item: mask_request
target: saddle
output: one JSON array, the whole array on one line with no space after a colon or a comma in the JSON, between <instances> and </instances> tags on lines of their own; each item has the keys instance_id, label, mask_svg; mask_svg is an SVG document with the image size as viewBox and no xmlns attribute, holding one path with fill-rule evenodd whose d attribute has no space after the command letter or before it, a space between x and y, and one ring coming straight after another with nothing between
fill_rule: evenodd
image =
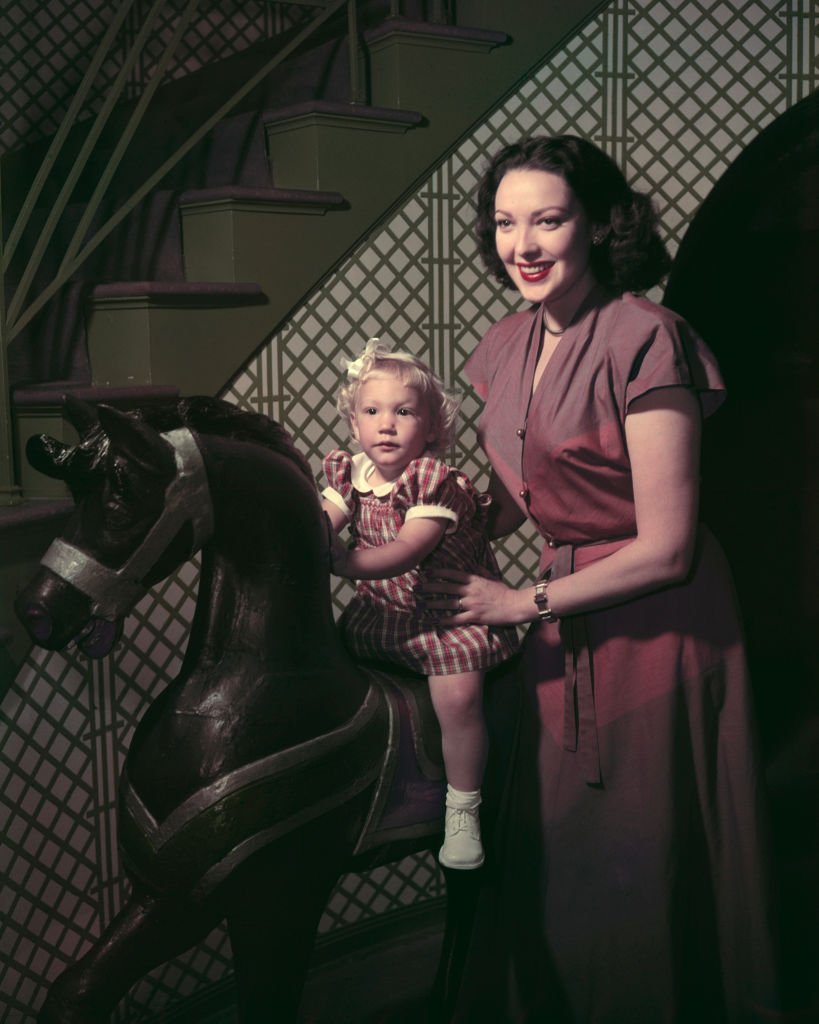
<instances>
[{"instance_id":1,"label":"saddle","mask_svg":"<svg viewBox=\"0 0 819 1024\"><path fill-rule=\"evenodd\" d=\"M416 675L404 674L391 668L389 672L367 665L372 677L381 689L389 710L389 731L382 767L368 815L354 851L357 855L393 842L424 838L442 832L446 783L442 752L440 728L432 705L427 679Z\"/></svg>"},{"instance_id":2,"label":"saddle","mask_svg":"<svg viewBox=\"0 0 819 1024\"><path fill-rule=\"evenodd\" d=\"M186 892L202 900L248 857L286 834L370 788L374 792L352 856L398 841L417 840L442 832L446 781L442 757L440 732L425 678L369 668L369 693L355 716L337 729L235 769L195 792L163 820L156 820L131 782L127 762L120 779L119 824L121 854L129 873L153 892Z\"/></svg>"}]
</instances>

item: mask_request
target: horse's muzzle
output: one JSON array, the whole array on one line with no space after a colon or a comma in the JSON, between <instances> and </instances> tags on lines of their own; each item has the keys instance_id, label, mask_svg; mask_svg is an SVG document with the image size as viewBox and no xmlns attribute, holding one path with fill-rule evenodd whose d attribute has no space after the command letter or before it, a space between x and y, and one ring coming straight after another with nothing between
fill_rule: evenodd
<instances>
[{"instance_id":1,"label":"horse's muzzle","mask_svg":"<svg viewBox=\"0 0 819 1024\"><path fill-rule=\"evenodd\" d=\"M89 598L46 569L41 567L30 581L20 590L15 601L15 611L35 644L51 650L61 650L82 631L91 617Z\"/></svg>"},{"instance_id":2,"label":"horse's muzzle","mask_svg":"<svg viewBox=\"0 0 819 1024\"><path fill-rule=\"evenodd\" d=\"M16 610L27 629L32 640L39 645L46 646L53 631L53 624L50 616L45 609L37 606L30 606L22 608L18 606Z\"/></svg>"}]
</instances>

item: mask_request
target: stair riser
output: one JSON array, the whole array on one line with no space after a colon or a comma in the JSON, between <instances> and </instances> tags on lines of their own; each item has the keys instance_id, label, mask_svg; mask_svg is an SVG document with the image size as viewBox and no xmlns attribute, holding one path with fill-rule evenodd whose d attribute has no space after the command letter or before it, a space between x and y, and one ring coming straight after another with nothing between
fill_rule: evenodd
<instances>
[{"instance_id":1,"label":"stair riser","mask_svg":"<svg viewBox=\"0 0 819 1024\"><path fill-rule=\"evenodd\" d=\"M433 119L440 106L441 81L469 82L486 73L485 57L495 46L490 43L436 39L425 36L415 36L398 32L370 44L370 75L372 83L372 103L376 105L424 111Z\"/></svg>"},{"instance_id":2,"label":"stair riser","mask_svg":"<svg viewBox=\"0 0 819 1024\"><path fill-rule=\"evenodd\" d=\"M400 167L401 154L405 150L408 125L389 121L375 122L369 120L357 122L353 119L340 120L320 114L314 114L266 125L266 136L273 181L275 187L334 190L346 195L361 188L363 169L396 163Z\"/></svg>"},{"instance_id":3,"label":"stair riser","mask_svg":"<svg viewBox=\"0 0 819 1024\"><path fill-rule=\"evenodd\" d=\"M187 281L260 282L275 303L276 282L286 280L288 290L294 287L305 291L316 281L315 256L320 253L321 263L326 263L329 249L335 259L343 252L344 244L337 238L339 213L307 212L288 212L279 207L224 203L219 205L182 208L182 219Z\"/></svg>"},{"instance_id":4,"label":"stair riser","mask_svg":"<svg viewBox=\"0 0 819 1024\"><path fill-rule=\"evenodd\" d=\"M184 394L213 394L215 380L225 380L234 372L240 362L238 353L250 352L264 341L271 329L271 315L268 306L244 308L239 318L232 308L192 308L188 305L158 307L145 300L118 303L96 302L90 308L88 322L88 347L95 385L167 384L179 380L185 380Z\"/></svg>"}]
</instances>

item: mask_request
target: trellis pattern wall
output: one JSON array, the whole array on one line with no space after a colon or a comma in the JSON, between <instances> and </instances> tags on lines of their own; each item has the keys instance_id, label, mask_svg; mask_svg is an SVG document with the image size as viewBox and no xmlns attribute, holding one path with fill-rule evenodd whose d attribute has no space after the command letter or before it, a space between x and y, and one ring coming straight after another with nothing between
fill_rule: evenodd
<instances>
[{"instance_id":1,"label":"trellis pattern wall","mask_svg":"<svg viewBox=\"0 0 819 1024\"><path fill-rule=\"evenodd\" d=\"M671 249L675 249L698 207L726 167L763 127L816 87L819 13L811 0L614 0L474 131L271 339L225 391L226 398L279 419L293 434L318 473L322 452L348 438L332 411L342 358L357 353L368 336L378 334L425 357L453 385L462 382L462 365L489 324L515 307L514 294L500 292L485 279L471 240L472 196L486 155L525 132L579 133L603 145L656 200ZM117 861L111 764L120 762L137 718L179 669L195 594L197 567L193 562L143 600L126 625L126 640L115 655L97 666L69 655L34 652L1 706L0 753L5 776L0 797L0 908L4 921L0 972L4 1023L31 1022L47 982L66 960L76 958L118 905L124 884ZM440 878L430 858L412 858L393 868L342 880L321 923L323 933L440 893ZM139 1021L230 971L227 936L219 929L196 950L157 971L135 988L120 1008L119 1020ZM467 391L456 461L479 481L485 480L484 464L475 442L476 400ZM510 582L529 578L536 561L532 537L526 533L504 544L501 557Z\"/></svg>"}]
</instances>

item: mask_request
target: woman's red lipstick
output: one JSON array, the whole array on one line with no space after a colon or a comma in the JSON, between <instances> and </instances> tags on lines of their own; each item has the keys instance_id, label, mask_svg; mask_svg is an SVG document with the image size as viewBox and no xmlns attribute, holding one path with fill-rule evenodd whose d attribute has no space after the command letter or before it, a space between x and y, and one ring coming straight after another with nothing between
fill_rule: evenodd
<instances>
[{"instance_id":1,"label":"woman's red lipstick","mask_svg":"<svg viewBox=\"0 0 819 1024\"><path fill-rule=\"evenodd\" d=\"M550 263L536 264L517 264L517 269L524 281L531 283L535 283L544 280L549 274L554 264Z\"/></svg>"}]
</instances>

